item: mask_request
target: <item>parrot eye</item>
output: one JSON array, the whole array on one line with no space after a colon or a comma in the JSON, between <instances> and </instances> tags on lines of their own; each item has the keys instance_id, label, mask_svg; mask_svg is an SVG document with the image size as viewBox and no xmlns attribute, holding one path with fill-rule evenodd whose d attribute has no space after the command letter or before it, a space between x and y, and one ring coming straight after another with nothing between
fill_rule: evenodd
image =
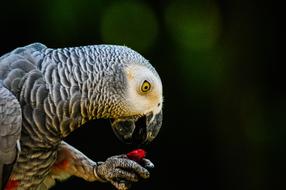
<instances>
[{"instance_id":1,"label":"parrot eye","mask_svg":"<svg viewBox=\"0 0 286 190\"><path fill-rule=\"evenodd\" d=\"M146 80L142 83L141 90L143 92L148 92L151 88L151 84L147 81Z\"/></svg>"}]
</instances>

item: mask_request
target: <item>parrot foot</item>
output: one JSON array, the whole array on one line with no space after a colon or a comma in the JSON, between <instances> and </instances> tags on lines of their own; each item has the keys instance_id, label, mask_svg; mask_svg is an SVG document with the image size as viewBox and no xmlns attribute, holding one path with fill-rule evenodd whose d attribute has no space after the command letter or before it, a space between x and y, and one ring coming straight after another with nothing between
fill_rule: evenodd
<instances>
[{"instance_id":1,"label":"parrot foot","mask_svg":"<svg viewBox=\"0 0 286 190\"><path fill-rule=\"evenodd\" d=\"M132 184L133 183L137 182L141 179L146 179L150 177L150 174L148 170L138 163L128 158L127 155L116 155L118 156L113 156L109 158L104 162L99 162L94 168L94 174L96 178L100 181L105 182L109 182L119 190L126 190L130 188ZM149 165L153 165L153 163L149 160L145 158L143 158L144 166Z\"/></svg>"}]
</instances>

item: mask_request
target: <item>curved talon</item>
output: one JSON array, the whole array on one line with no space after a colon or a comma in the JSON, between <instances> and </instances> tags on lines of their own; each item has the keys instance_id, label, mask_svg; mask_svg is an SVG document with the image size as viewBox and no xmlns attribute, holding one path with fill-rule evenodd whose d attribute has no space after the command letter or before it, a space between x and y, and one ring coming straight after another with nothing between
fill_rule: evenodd
<instances>
[{"instance_id":1,"label":"curved talon","mask_svg":"<svg viewBox=\"0 0 286 190\"><path fill-rule=\"evenodd\" d=\"M149 170L153 169L154 167L155 169L155 165L148 159L144 158L141 160L141 165L145 168Z\"/></svg>"},{"instance_id":2,"label":"curved talon","mask_svg":"<svg viewBox=\"0 0 286 190\"><path fill-rule=\"evenodd\" d=\"M111 181L111 183L116 189L121 190L127 190L129 188L127 184L123 181L119 182L115 181Z\"/></svg>"}]
</instances>

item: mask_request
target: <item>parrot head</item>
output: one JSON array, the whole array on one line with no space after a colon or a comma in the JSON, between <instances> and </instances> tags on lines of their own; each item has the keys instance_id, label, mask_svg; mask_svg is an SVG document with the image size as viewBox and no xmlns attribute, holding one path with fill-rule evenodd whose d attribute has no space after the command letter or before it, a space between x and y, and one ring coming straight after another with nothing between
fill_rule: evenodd
<instances>
[{"instance_id":1,"label":"parrot head","mask_svg":"<svg viewBox=\"0 0 286 190\"><path fill-rule=\"evenodd\" d=\"M123 68L123 72L127 88L125 88L122 102L125 106L125 112L126 114L120 117L114 118L111 119L111 125L114 132L119 139L124 142L130 144L142 144L151 142L157 135L161 127L163 115L162 114L162 105L163 101L162 92L162 84L159 76L153 67L150 65L131 64Z\"/></svg>"},{"instance_id":2,"label":"parrot head","mask_svg":"<svg viewBox=\"0 0 286 190\"><path fill-rule=\"evenodd\" d=\"M85 120L94 119L110 119L112 128L116 136L122 141L129 144L141 144L151 142L157 136L162 124L163 89L161 80L156 70L145 58L135 51L125 46L109 45L99 45L88 51L95 53L87 59L96 58L94 62L94 67L86 62L87 66L82 69L89 78L87 82L83 83L82 90L82 94L86 94L87 98L87 103L82 104L84 109L80 112Z\"/></svg>"},{"instance_id":3,"label":"parrot head","mask_svg":"<svg viewBox=\"0 0 286 190\"><path fill-rule=\"evenodd\" d=\"M162 83L158 74L154 68L143 56L131 49L123 46L115 46L103 46L101 49L104 53L99 54L103 70L101 70L100 78L98 73L93 78L99 78L99 81L94 81L94 88L91 89L94 96L90 97L96 97L95 105L96 106L88 110L93 110L92 117L110 119L112 128L116 136L122 141L129 144L141 144L150 142L157 136L162 124L162 106L163 102L162 87Z\"/></svg>"}]
</instances>

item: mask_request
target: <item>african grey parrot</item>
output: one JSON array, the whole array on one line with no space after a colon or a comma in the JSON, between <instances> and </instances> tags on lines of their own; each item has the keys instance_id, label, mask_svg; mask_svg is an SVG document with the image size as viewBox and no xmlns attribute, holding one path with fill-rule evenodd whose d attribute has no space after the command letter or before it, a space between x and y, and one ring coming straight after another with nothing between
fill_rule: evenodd
<instances>
[{"instance_id":1,"label":"african grey parrot","mask_svg":"<svg viewBox=\"0 0 286 190\"><path fill-rule=\"evenodd\" d=\"M72 146L64 142L63 138L89 120L104 118L110 119L112 128L117 137L128 143L143 143L152 141L159 132L162 122L162 85L159 75L149 62L138 53L127 47L112 45L96 45L71 48L51 49L40 43L35 43L27 46L18 48L0 57L0 186L0 190L46 190L55 184L55 180L63 180L73 175L80 177L88 181L96 181L109 182L118 189L127 189L132 183L149 176L149 172L145 167L130 159L125 155L112 156L104 162L94 162ZM149 159L143 159L147 165L153 165Z\"/></svg>"}]
</instances>

